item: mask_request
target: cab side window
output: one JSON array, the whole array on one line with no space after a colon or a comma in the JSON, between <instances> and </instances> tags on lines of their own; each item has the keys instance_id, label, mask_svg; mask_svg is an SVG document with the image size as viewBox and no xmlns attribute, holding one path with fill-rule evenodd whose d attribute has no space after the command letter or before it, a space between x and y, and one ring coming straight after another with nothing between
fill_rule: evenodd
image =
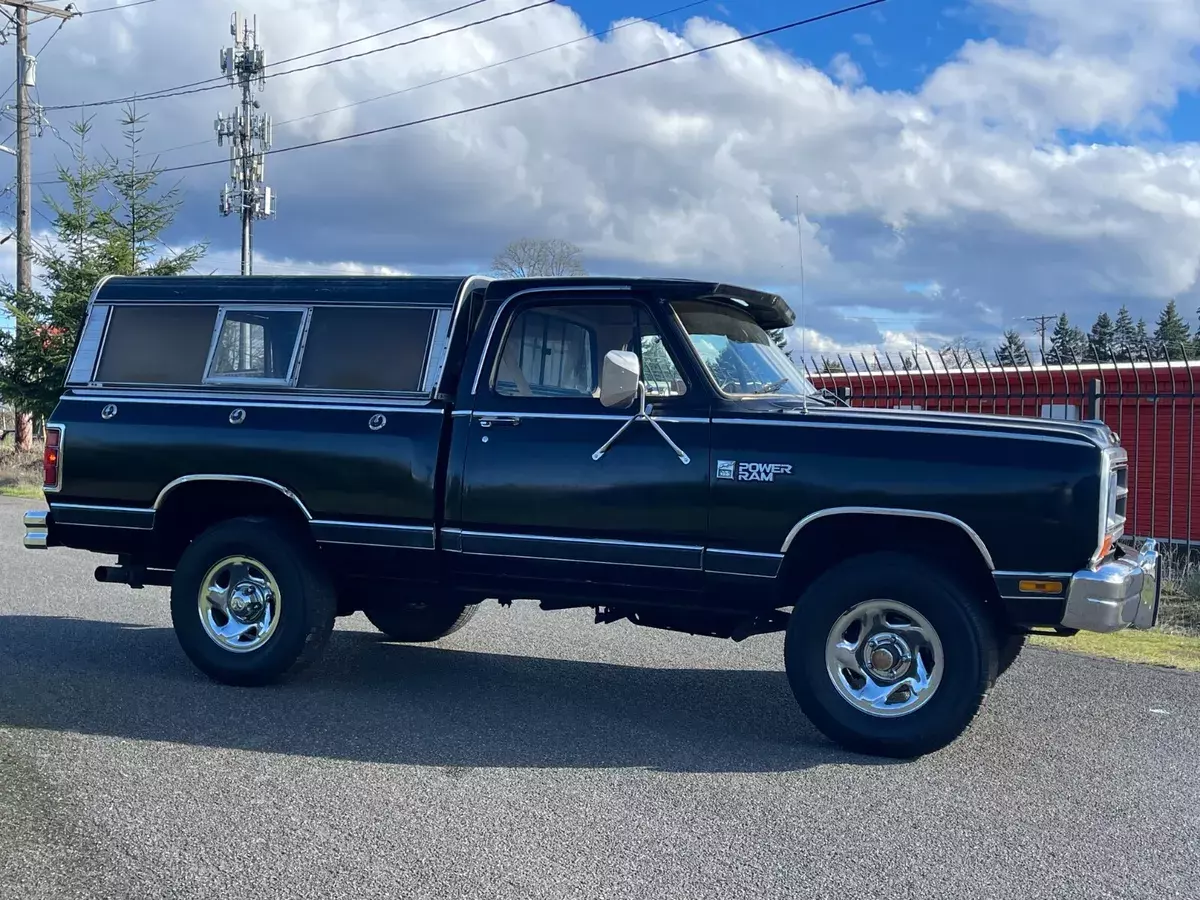
<instances>
[{"instance_id":1,"label":"cab side window","mask_svg":"<svg viewBox=\"0 0 1200 900\"><path fill-rule=\"evenodd\" d=\"M499 395L517 397L599 398L599 375L605 354L611 350L630 350L639 353L648 396L674 396L683 394L686 389L677 367L666 349L653 319L643 309L621 304L565 304L533 307L517 313L507 331L494 370L493 390Z\"/></svg>"}]
</instances>

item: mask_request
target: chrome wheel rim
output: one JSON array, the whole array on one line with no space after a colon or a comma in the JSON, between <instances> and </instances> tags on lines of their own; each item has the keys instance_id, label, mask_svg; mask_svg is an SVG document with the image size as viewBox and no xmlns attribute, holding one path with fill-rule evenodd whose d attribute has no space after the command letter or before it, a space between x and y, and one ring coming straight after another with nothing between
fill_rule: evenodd
<instances>
[{"instance_id":1,"label":"chrome wheel rim","mask_svg":"<svg viewBox=\"0 0 1200 900\"><path fill-rule=\"evenodd\" d=\"M927 703L937 691L945 667L943 649L939 636L928 619L906 604L891 600L875 599L858 604L839 617L830 630L825 651L827 672L838 694L854 708L869 715L888 718L909 715Z\"/></svg>"},{"instance_id":2,"label":"chrome wheel rim","mask_svg":"<svg viewBox=\"0 0 1200 900\"><path fill-rule=\"evenodd\" d=\"M221 558L208 570L202 580L198 598L199 616L206 633L217 645L230 652L245 653L259 649L270 640L277 627L281 596L278 584L272 573L261 562L246 556L236 555Z\"/></svg>"}]
</instances>

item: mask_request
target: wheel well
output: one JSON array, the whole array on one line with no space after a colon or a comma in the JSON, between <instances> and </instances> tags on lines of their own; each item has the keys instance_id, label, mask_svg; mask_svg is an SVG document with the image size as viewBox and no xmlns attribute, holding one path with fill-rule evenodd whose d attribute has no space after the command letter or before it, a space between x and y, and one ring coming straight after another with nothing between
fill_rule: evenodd
<instances>
[{"instance_id":1,"label":"wheel well","mask_svg":"<svg viewBox=\"0 0 1200 900\"><path fill-rule=\"evenodd\" d=\"M285 522L309 533L308 520L295 501L276 488L252 482L208 480L181 484L167 493L155 514L154 527L156 565L172 569L179 556L190 542L210 526L226 519L249 515L260 516Z\"/></svg>"},{"instance_id":2,"label":"wheel well","mask_svg":"<svg viewBox=\"0 0 1200 900\"><path fill-rule=\"evenodd\" d=\"M888 550L910 553L944 569L977 594L998 615L999 596L987 562L972 538L961 528L951 522L910 516L847 513L820 518L805 526L793 540L780 570L781 603L791 603L822 573L848 558L870 552Z\"/></svg>"}]
</instances>

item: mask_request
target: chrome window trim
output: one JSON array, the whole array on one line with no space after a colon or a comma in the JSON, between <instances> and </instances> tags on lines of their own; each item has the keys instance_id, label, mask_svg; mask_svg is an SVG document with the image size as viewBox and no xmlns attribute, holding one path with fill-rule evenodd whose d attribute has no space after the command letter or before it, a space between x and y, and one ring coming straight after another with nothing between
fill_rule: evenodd
<instances>
[{"instance_id":1,"label":"chrome window trim","mask_svg":"<svg viewBox=\"0 0 1200 900\"><path fill-rule=\"evenodd\" d=\"M294 492L280 484L269 479L253 476L225 474L191 474L174 479L161 489L154 502L152 508L157 511L168 494L177 487L186 483L202 481L215 481L251 483L274 488L293 501L302 513L307 521L311 523L314 519L306 506Z\"/></svg>"},{"instance_id":2,"label":"chrome window trim","mask_svg":"<svg viewBox=\"0 0 1200 900\"><path fill-rule=\"evenodd\" d=\"M298 360L311 317L311 306L300 306L288 305L274 306L219 304L217 316L201 382L206 385L265 385L285 387L293 386L298 372ZM301 317L285 376L281 378L273 378L242 375L212 375L212 367L227 315L231 311L238 313L270 312L289 313L299 313Z\"/></svg>"},{"instance_id":3,"label":"chrome window trim","mask_svg":"<svg viewBox=\"0 0 1200 900\"><path fill-rule=\"evenodd\" d=\"M1096 445L1082 436L1078 439L1062 436L1052 436L1041 434L1025 434L1017 432L1007 432L1001 433L969 429L893 424L895 419L872 422L832 422L816 420L811 409L807 418L788 421L772 419L738 418L713 418L712 425L757 425L791 427L813 427L833 429L872 430L883 430L895 432L963 436L986 438L1007 438L1065 444L1078 447L1092 447Z\"/></svg>"},{"instance_id":4,"label":"chrome window trim","mask_svg":"<svg viewBox=\"0 0 1200 900\"><path fill-rule=\"evenodd\" d=\"M944 522L958 527L967 534L981 554L990 572L995 572L994 561L986 545L976 531L960 519L943 513L924 510L875 507L832 507L811 513L798 521L792 528L783 542L780 553L786 554L795 539L804 527L819 519L837 515L879 515L897 517L922 518Z\"/></svg>"},{"instance_id":5,"label":"chrome window trim","mask_svg":"<svg viewBox=\"0 0 1200 900\"><path fill-rule=\"evenodd\" d=\"M497 324L502 318L509 305L523 296L544 293L553 293L568 294L576 292L591 292L632 293L632 288L627 285L582 285L578 286L560 285L524 289L509 296L499 306L491 321L474 377L471 390L472 397L477 394L483 368L491 352ZM508 322L505 326L505 336L508 331Z\"/></svg>"},{"instance_id":6,"label":"chrome window trim","mask_svg":"<svg viewBox=\"0 0 1200 900\"><path fill-rule=\"evenodd\" d=\"M452 316L448 334L447 349L448 353L450 341L459 326L460 316L471 293L478 287L486 291L486 287L496 279L491 276L477 274L466 277L452 305ZM437 380L435 395L443 390L444 370Z\"/></svg>"}]
</instances>

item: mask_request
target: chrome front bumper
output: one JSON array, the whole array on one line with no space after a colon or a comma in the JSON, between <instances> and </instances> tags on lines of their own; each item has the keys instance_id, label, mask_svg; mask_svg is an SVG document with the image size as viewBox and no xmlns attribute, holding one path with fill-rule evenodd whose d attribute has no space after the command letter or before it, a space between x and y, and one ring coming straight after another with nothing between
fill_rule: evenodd
<instances>
[{"instance_id":1,"label":"chrome front bumper","mask_svg":"<svg viewBox=\"0 0 1200 900\"><path fill-rule=\"evenodd\" d=\"M23 519L25 530L23 544L26 549L45 549L48 543L49 510L30 510L25 513Z\"/></svg>"},{"instance_id":2,"label":"chrome front bumper","mask_svg":"<svg viewBox=\"0 0 1200 900\"><path fill-rule=\"evenodd\" d=\"M1102 564L1096 568L1076 572L1072 577L1062 623L1064 627L1093 632L1111 632L1126 628L1147 629L1153 627L1157 620L1160 594L1160 559L1155 539L1146 540L1135 556L1128 556Z\"/></svg>"}]
</instances>

